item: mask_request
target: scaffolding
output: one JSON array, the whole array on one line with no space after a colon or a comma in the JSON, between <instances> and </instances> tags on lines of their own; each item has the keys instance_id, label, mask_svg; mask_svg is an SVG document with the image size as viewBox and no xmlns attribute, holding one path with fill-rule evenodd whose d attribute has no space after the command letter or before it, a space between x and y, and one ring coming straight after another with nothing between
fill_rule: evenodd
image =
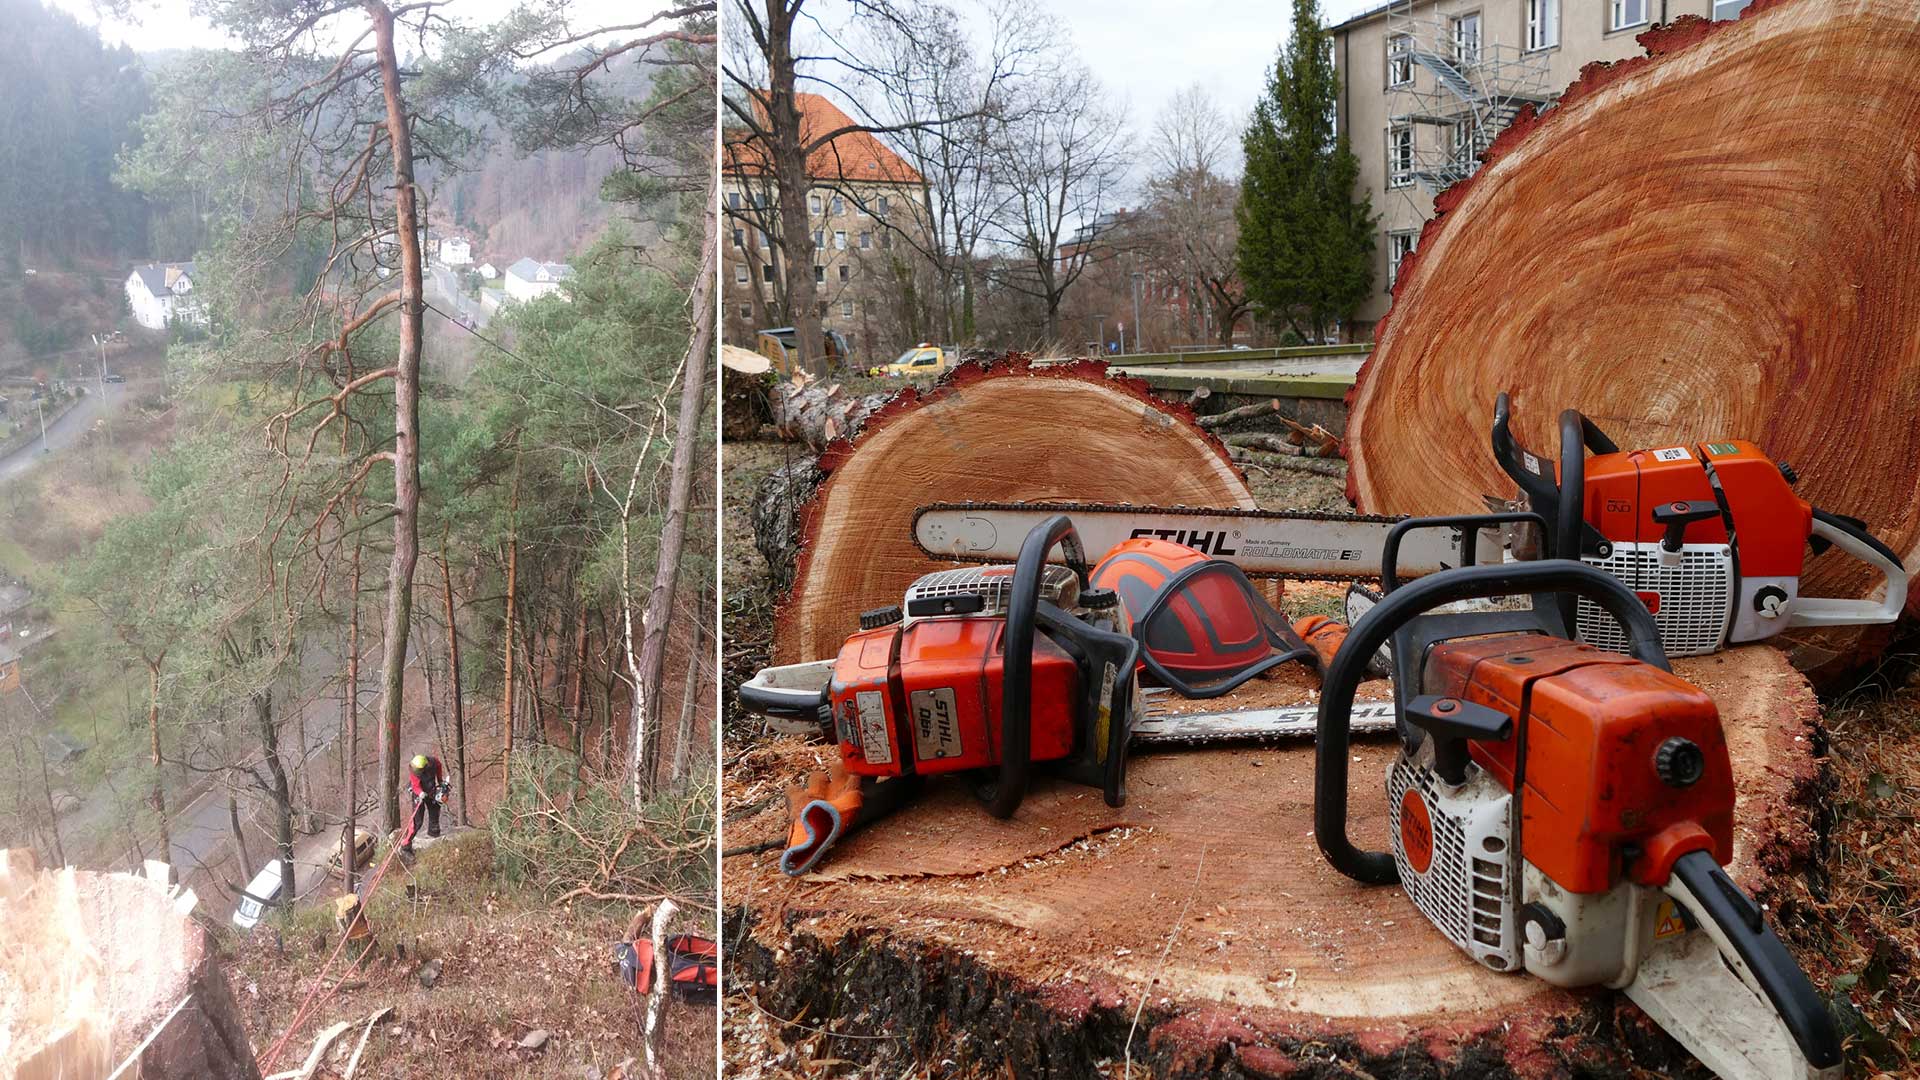
<instances>
[{"instance_id":1,"label":"scaffolding","mask_svg":"<svg viewBox=\"0 0 1920 1080\"><path fill-rule=\"evenodd\" d=\"M1450 13L1446 0L1406 0L1389 8L1387 15L1388 114L1390 126L1386 142L1388 186L1435 195L1476 171L1481 155L1526 104L1541 108L1550 103L1548 52L1488 42L1477 6Z\"/></svg>"}]
</instances>

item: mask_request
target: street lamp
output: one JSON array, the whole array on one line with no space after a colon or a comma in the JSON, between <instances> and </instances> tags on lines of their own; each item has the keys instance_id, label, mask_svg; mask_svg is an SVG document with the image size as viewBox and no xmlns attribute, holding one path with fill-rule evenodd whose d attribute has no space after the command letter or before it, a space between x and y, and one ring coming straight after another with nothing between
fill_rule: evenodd
<instances>
[{"instance_id":1,"label":"street lamp","mask_svg":"<svg viewBox=\"0 0 1920 1080\"><path fill-rule=\"evenodd\" d=\"M106 393L105 348L108 338L105 334L90 334L100 351L99 372L99 382L103 400Z\"/></svg>"},{"instance_id":2,"label":"street lamp","mask_svg":"<svg viewBox=\"0 0 1920 1080\"><path fill-rule=\"evenodd\" d=\"M47 436L44 415L44 398L36 398L35 402L43 445L42 450L43 454L50 452L47 442Z\"/></svg>"},{"instance_id":3,"label":"street lamp","mask_svg":"<svg viewBox=\"0 0 1920 1080\"><path fill-rule=\"evenodd\" d=\"M1141 352L1141 319L1140 312L1141 290L1144 279L1143 272L1135 271L1130 274L1133 293L1132 297L1135 331L1135 353Z\"/></svg>"}]
</instances>

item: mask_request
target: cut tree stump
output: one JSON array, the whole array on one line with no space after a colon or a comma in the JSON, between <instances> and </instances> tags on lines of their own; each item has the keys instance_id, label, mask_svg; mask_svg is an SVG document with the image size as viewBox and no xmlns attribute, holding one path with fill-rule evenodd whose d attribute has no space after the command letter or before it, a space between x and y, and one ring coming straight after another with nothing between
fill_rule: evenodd
<instances>
[{"instance_id":1,"label":"cut tree stump","mask_svg":"<svg viewBox=\"0 0 1920 1080\"><path fill-rule=\"evenodd\" d=\"M957 779L932 780L922 801L852 837L807 878L783 878L775 854L740 855L726 861L730 977L768 1011L855 1038L828 1040L821 1053L892 1063L951 1061L954 1075L1118 1076L1135 1010L1147 1001L1130 1049L1137 1076L1484 1077L1707 1075L1621 995L1606 991L1564 992L1529 976L1496 974L1472 962L1431 927L1398 887L1363 887L1332 870L1313 841L1311 745L1296 744L1140 755L1130 766L1128 806L1112 810L1093 789L1042 779L1012 821L993 820ZM1721 704L1739 788L1733 876L1780 916L1796 917L1790 877L1812 857L1809 801L1818 783L1810 742L1819 707L1807 683L1773 647L1753 646L1674 665ZM1352 810L1357 843L1386 847L1385 777L1392 742L1374 738L1354 747ZM813 767L825 748L785 742L752 768L764 785ZM1264 702L1313 700L1312 675L1288 667L1259 690ZM739 843L785 834L777 805L728 828ZM1360 696L1380 698L1387 684L1374 682Z\"/></svg>"},{"instance_id":2,"label":"cut tree stump","mask_svg":"<svg viewBox=\"0 0 1920 1080\"><path fill-rule=\"evenodd\" d=\"M858 439L834 443L818 459L825 478L801 512L799 553L793 587L777 613L775 662L799 662L834 656L864 610L900 603L905 587L922 574L945 565L920 553L910 534L915 508L931 501L985 500L1004 501L1069 500L1253 508L1256 502L1220 441L1193 425L1190 409L1155 398L1143 381L1108 376L1104 364L1091 361L1040 367L1019 359L998 365L962 364L928 391L906 389L871 415Z\"/></svg>"},{"instance_id":3,"label":"cut tree stump","mask_svg":"<svg viewBox=\"0 0 1920 1080\"><path fill-rule=\"evenodd\" d=\"M1857 516L1915 566L1920 534L1920 261L1920 78L1920 0L1759 0L1737 22L1707 23L1690 15L1638 37L1650 56L1588 68L1548 113L1524 113L1494 142L1477 174L1440 195L1415 252L1397 271L1394 302L1348 401L1349 495L1363 511L1422 514L1479 512L1481 495L1514 491L1487 450L1494 395L1513 392L1515 433L1536 452L1555 454L1557 414L1578 407L1627 448L1744 437L1798 470L1800 496L1829 511ZM1872 573L1839 554L1816 558L1801 586L1804 595L1860 596L1872 586ZM1804 667L1866 650L1856 639L1807 643L1795 662Z\"/></svg>"},{"instance_id":4,"label":"cut tree stump","mask_svg":"<svg viewBox=\"0 0 1920 1080\"><path fill-rule=\"evenodd\" d=\"M0 872L0 898L7 914L0 921L0 1028L14 1037L0 1046L0 1074L27 1080L105 1076L128 1057L139 1062L124 1075L151 1080L257 1080L260 1076L241 1017L206 931L176 904L174 896L160 883L127 874L66 870Z\"/></svg>"}]
</instances>

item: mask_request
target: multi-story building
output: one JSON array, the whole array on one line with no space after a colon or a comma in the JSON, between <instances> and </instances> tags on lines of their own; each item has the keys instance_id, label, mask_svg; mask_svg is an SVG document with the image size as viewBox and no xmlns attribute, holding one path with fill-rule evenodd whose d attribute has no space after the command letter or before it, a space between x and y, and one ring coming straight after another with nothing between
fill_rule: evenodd
<instances>
[{"instance_id":1,"label":"multi-story building","mask_svg":"<svg viewBox=\"0 0 1920 1080\"><path fill-rule=\"evenodd\" d=\"M1374 295L1355 315L1349 336L1366 340L1389 305L1394 273L1402 257L1415 249L1421 227L1432 216L1434 196L1478 167L1478 157L1523 106L1548 107L1588 62L1617 60L1643 54L1635 39L1652 25L1690 14L1713 19L1735 18L1751 0L1397 0L1360 14L1332 28L1335 62L1340 79L1337 124L1348 137L1361 165L1356 195L1367 194L1380 218Z\"/></svg>"},{"instance_id":2,"label":"multi-story building","mask_svg":"<svg viewBox=\"0 0 1920 1080\"><path fill-rule=\"evenodd\" d=\"M163 330L176 320L192 323L205 323L205 307L193 298L193 277L195 270L193 262L153 263L134 267L123 285L132 315L138 324L152 330Z\"/></svg>"},{"instance_id":3,"label":"multi-story building","mask_svg":"<svg viewBox=\"0 0 1920 1080\"><path fill-rule=\"evenodd\" d=\"M927 188L921 174L870 132L854 131L839 135L808 156L808 235L798 249L808 253L815 283L817 312L825 329L841 332L861 362L879 362L915 342L897 340L903 321L897 309L916 292L912 278L920 264L913 241L921 237ZM722 184L723 214L723 335L725 340L751 346L756 331L790 322L785 292L775 185L762 150L743 129L726 132ZM815 94L796 94L803 140L856 125L832 101Z\"/></svg>"}]
</instances>

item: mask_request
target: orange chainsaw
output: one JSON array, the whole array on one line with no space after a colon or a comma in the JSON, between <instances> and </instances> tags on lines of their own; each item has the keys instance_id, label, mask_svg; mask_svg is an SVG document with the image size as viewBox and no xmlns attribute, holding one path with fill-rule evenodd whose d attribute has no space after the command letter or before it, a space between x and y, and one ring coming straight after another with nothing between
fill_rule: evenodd
<instances>
[{"instance_id":1,"label":"orange chainsaw","mask_svg":"<svg viewBox=\"0 0 1920 1080\"><path fill-rule=\"evenodd\" d=\"M1842 1075L1841 1045L1832 1016L1756 906L1722 869L1732 856L1735 788L1726 740L1712 699L1670 671L1654 615L1617 577L1582 561L1551 559L1441 571L1391 592L1356 624L1324 674L1316 747L1314 836L1330 864L1362 884L1398 884L1433 925L1477 962L1496 972L1527 972L1561 987L1618 987L1701 1061L1726 1080L1830 1080ZM1375 650L1391 640L1401 748L1385 779L1391 852L1360 851L1347 832L1350 714L1356 689ZM1626 655L1566 639L1560 599L1570 597L1611 621ZM1460 601L1531 594L1530 610L1439 610Z\"/></svg>"},{"instance_id":2,"label":"orange chainsaw","mask_svg":"<svg viewBox=\"0 0 1920 1080\"><path fill-rule=\"evenodd\" d=\"M1385 558L1387 537L1403 518L1306 512L1068 503L934 503L918 509L912 527L917 545L932 558L986 562L1009 557L1011 543L1042 517L1068 512L1096 551L1139 536L1172 540L1234 564L1250 575L1323 580L1380 580L1385 590L1406 579L1484 561L1571 558L1607 571L1636 593L1653 613L1669 655L1698 655L1772 636L1791 627L1892 623L1904 608L1909 578L1899 556L1857 520L1812 507L1791 490L1798 477L1747 441L1731 439L1624 452L1591 421L1573 409L1561 413L1558 467L1519 446L1511 436L1508 395L1496 400L1492 429L1493 456L1521 488L1518 507L1541 518L1506 517L1478 528L1427 529ZM1806 557L1835 547L1876 570L1883 580L1874 598L1858 600L1802 596L1798 586ZM1619 651L1624 640L1591 603L1561 600L1581 640ZM1349 595L1348 614L1355 619L1381 595L1363 585Z\"/></svg>"}]
</instances>

